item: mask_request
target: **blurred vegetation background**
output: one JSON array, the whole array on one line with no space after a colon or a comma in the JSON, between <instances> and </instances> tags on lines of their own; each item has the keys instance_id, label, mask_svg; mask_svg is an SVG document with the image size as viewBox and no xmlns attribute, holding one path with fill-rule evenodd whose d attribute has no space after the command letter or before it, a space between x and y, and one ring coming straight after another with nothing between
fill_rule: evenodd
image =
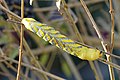
<instances>
[{"instance_id":1,"label":"blurred vegetation background","mask_svg":"<svg viewBox=\"0 0 120 80\"><path fill-rule=\"evenodd\" d=\"M23 46L24 44L23 51L22 62L36 67L37 68L41 67L44 71L48 72L51 74L58 76L67 80L110 80L109 72L108 69L108 65L107 65L96 60L92 62L86 61L87 60L82 60L74 56L72 56L61 50L51 45L47 42L46 42L41 38L40 38L33 33L25 29L24 32L24 38L25 40ZM7 15L1 7L0 8L0 55L5 55L4 60L1 56L0 61L0 80L15 80L17 72L17 63L16 65L14 61L11 60L17 60L18 62L19 44L20 40L19 33L20 26L19 24L15 24L6 21L10 15ZM57 30L61 32L61 33L74 40L79 41L76 36L67 19L58 12L55 2L57 1L53 0L34 0L32 7L29 3L29 0L24 0L25 2L25 7L24 5L25 13L25 17L31 17L42 23L48 24L48 25L53 27ZM95 31L92 27L93 26L90 21L86 13L81 5L79 0L66 0L69 9L68 9L80 33L85 44L89 45L98 49L103 50L103 49L97 35ZM111 21L109 11L109 1L107 0L84 0L90 11L96 23L97 24L104 39L107 44L110 44L111 26ZM120 1L118 0L113 0L113 6L115 14L115 32L114 30L115 36L113 54L118 55L119 57L120 53L120 14L119 16L120 8ZM42 73L46 77L46 74L42 72L40 73L31 68L25 67L27 66L22 66L21 73L21 80L47 80L43 77ZM21 11L20 13L21 8L20 3L21 5L21 0L1 0L2 2L1 3L4 7L8 6L8 9L13 12L19 16L21 15ZM114 69L115 76L115 80L120 80L120 71L116 69ZM113 63L120 65L120 60L113 58L112 59ZM50 76L46 78L49 80L56 80L57 78L56 79L50 75ZM14 19L14 16L11 17ZM26 48L26 44L28 45ZM104 58L106 58L105 55Z\"/></svg>"}]
</instances>

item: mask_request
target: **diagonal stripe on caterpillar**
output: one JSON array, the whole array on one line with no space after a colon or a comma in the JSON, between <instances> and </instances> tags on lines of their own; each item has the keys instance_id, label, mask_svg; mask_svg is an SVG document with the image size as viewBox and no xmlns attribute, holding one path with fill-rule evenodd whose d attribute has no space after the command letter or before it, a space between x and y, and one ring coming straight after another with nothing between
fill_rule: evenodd
<instances>
[{"instance_id":1,"label":"diagonal stripe on caterpillar","mask_svg":"<svg viewBox=\"0 0 120 80\"><path fill-rule=\"evenodd\" d=\"M79 44L68 38L64 35L60 34L60 32L55 30L54 28L46 25L47 24L43 24L41 23L36 21L35 19L31 18L23 18L21 22L22 23L24 24L27 29L33 32L38 35L38 36L43 38L45 41L49 41L49 43L51 43L53 45L58 46L56 47L60 48L65 51L71 54L72 55L79 57L80 59L87 60L95 60L101 57L102 55L100 50L92 48L87 47L83 45Z\"/></svg>"}]
</instances>

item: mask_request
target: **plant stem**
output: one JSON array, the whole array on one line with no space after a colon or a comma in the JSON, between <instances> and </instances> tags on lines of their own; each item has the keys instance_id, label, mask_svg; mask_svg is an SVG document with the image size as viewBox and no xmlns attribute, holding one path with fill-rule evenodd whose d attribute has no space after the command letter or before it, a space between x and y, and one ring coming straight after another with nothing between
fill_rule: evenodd
<instances>
[{"instance_id":1,"label":"plant stem","mask_svg":"<svg viewBox=\"0 0 120 80\"><path fill-rule=\"evenodd\" d=\"M112 2L112 0L109 0L110 6L110 11L109 12L111 16L111 25L112 23L111 32L111 40L110 53L112 54L113 49L114 45L114 12ZM115 80L113 67L108 65L109 69L110 75L111 80ZM111 55L107 55L107 59L112 62L112 60L110 56Z\"/></svg>"},{"instance_id":2,"label":"plant stem","mask_svg":"<svg viewBox=\"0 0 120 80\"><path fill-rule=\"evenodd\" d=\"M114 45L114 24L115 26L114 17L114 12L112 2L112 0L108 1L110 2L110 11L109 12L111 16L111 22L112 26L111 31L111 51L109 52L112 52Z\"/></svg>"},{"instance_id":3,"label":"plant stem","mask_svg":"<svg viewBox=\"0 0 120 80\"><path fill-rule=\"evenodd\" d=\"M38 7L34 8L33 9L32 11L37 13L40 12L38 13L43 12L53 11L57 9L56 6L48 6L50 7L46 7L36 8ZM92 4L103 2L105 1L103 0L87 0L86 3L87 5ZM67 4L69 8L80 7L82 5L77 2L74 3L69 3ZM29 9L28 11L30 11ZM35 2L35 1L34 0L34 2Z\"/></svg>"},{"instance_id":4,"label":"plant stem","mask_svg":"<svg viewBox=\"0 0 120 80\"><path fill-rule=\"evenodd\" d=\"M65 79L52 74L44 71L40 69L30 65L22 62L21 65L25 67L30 68L32 70L34 70L41 73L42 74L44 74L50 77L55 79L56 80L65 80ZM5 56L0 56L1 57L6 60L9 61L13 62L14 63L18 64L18 61L17 61Z\"/></svg>"},{"instance_id":5,"label":"plant stem","mask_svg":"<svg viewBox=\"0 0 120 80\"><path fill-rule=\"evenodd\" d=\"M22 53L23 47L23 30L24 26L25 25L21 24L21 28L20 37L20 43L19 56L18 68L17 72L17 76L16 80L20 80L20 75L21 67L22 57L23 51ZM24 18L24 0L21 0L21 18Z\"/></svg>"}]
</instances>

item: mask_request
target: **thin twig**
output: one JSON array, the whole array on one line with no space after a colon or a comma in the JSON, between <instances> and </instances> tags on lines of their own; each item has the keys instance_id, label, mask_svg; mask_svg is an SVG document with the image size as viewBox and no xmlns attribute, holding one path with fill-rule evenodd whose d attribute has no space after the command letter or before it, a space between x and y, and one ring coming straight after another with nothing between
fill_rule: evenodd
<instances>
[{"instance_id":1,"label":"thin twig","mask_svg":"<svg viewBox=\"0 0 120 80\"><path fill-rule=\"evenodd\" d=\"M23 19L17 15L6 8L4 7L0 4L0 8L11 15L15 17L14 18L18 20L19 21L21 21Z\"/></svg>"},{"instance_id":2,"label":"thin twig","mask_svg":"<svg viewBox=\"0 0 120 80\"><path fill-rule=\"evenodd\" d=\"M8 23L9 22L20 24L22 25L22 23L11 19L7 19Z\"/></svg>"},{"instance_id":3,"label":"thin twig","mask_svg":"<svg viewBox=\"0 0 120 80\"><path fill-rule=\"evenodd\" d=\"M31 11L36 12L42 12L53 11L57 9L57 7L55 6L51 6L49 7L39 8L35 8ZM95 1L91 0L93 1L90 0L86 1L87 6L89 4L93 4L97 3L104 2L104 0L93 0ZM82 5L77 2L74 3L69 3L68 6L70 8L76 7L80 7ZM29 11L30 11L30 9L26 9Z\"/></svg>"},{"instance_id":4,"label":"thin twig","mask_svg":"<svg viewBox=\"0 0 120 80\"><path fill-rule=\"evenodd\" d=\"M112 2L112 0L109 0L110 6L110 11L109 12L111 16L111 22L112 26L111 31L111 40L110 53L112 54L113 49L114 45L114 12ZM109 67L110 76L111 80L115 80L114 73L114 71L112 67L108 65ZM110 56L108 54L107 57L108 61L111 61L112 63L112 60Z\"/></svg>"},{"instance_id":5,"label":"thin twig","mask_svg":"<svg viewBox=\"0 0 120 80\"><path fill-rule=\"evenodd\" d=\"M62 78L52 74L39 69L35 67L28 64L22 62L21 65L25 67L30 68L32 70L34 70L41 73L46 75L57 80L66 80ZM17 61L5 56L0 56L1 57L8 61L10 61L14 63L18 64L18 61Z\"/></svg>"},{"instance_id":6,"label":"thin twig","mask_svg":"<svg viewBox=\"0 0 120 80\"><path fill-rule=\"evenodd\" d=\"M63 6L61 6L61 9L59 11L64 18L68 20L65 21L69 21L68 22L71 26L76 36L80 42L83 42L82 37L77 28L76 24L75 24L73 19L69 11L68 12L68 7L65 1L63 0L61 1Z\"/></svg>"},{"instance_id":7,"label":"thin twig","mask_svg":"<svg viewBox=\"0 0 120 80\"><path fill-rule=\"evenodd\" d=\"M21 28L20 37L20 43L19 56L19 61L18 65L17 76L16 80L20 80L20 75L21 67L22 57L23 51L22 53L23 49L23 30L24 26L25 25L21 24ZM21 0L21 18L24 18L24 0Z\"/></svg>"},{"instance_id":8,"label":"thin twig","mask_svg":"<svg viewBox=\"0 0 120 80\"><path fill-rule=\"evenodd\" d=\"M6 66L2 63L0 63L0 67L1 71L10 75L9 77L13 79L15 79L15 78L10 72Z\"/></svg>"},{"instance_id":9,"label":"thin twig","mask_svg":"<svg viewBox=\"0 0 120 80\"><path fill-rule=\"evenodd\" d=\"M17 70L14 66L13 68L13 65L12 65L6 61L4 62L8 67L9 65L9 69L10 67L13 71L17 72ZM30 78L25 76L21 71L20 74L20 75L27 80L33 80L31 79Z\"/></svg>"},{"instance_id":10,"label":"thin twig","mask_svg":"<svg viewBox=\"0 0 120 80\"><path fill-rule=\"evenodd\" d=\"M111 16L111 22L112 26L111 31L111 52L110 50L111 54L114 46L114 24L115 26L114 17L114 12L112 2L112 0L110 0L110 11L109 12Z\"/></svg>"},{"instance_id":11,"label":"thin twig","mask_svg":"<svg viewBox=\"0 0 120 80\"><path fill-rule=\"evenodd\" d=\"M11 63L9 63L4 59L2 58L5 58L1 56L5 56L5 54L1 48L0 49L1 58L0 59L3 59L5 64L14 71L17 72L17 69L13 67ZM8 73L9 74L11 78L9 79L15 80L15 79L12 75L12 73L11 75L9 71L6 71L8 70L4 68L7 68L1 64L0 63L0 67L3 68L2 71L4 69L6 73ZM28 80L32 80L31 79L23 75L25 74L21 73L20 74L20 75Z\"/></svg>"},{"instance_id":12,"label":"thin twig","mask_svg":"<svg viewBox=\"0 0 120 80\"><path fill-rule=\"evenodd\" d=\"M82 0L80 0L81 3L88 16L90 20L93 25L93 27L95 30L98 36L101 41L101 43L105 51L107 52L106 46L104 45L106 45L104 41L104 40L101 35L98 27L97 26L97 25L94 20L91 14L84 1Z\"/></svg>"}]
</instances>

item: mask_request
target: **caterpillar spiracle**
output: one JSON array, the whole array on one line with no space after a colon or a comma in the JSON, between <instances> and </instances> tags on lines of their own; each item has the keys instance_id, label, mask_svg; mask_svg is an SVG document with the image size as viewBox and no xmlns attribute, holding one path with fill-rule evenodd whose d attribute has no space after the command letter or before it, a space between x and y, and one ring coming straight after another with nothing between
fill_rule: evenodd
<instances>
[{"instance_id":1,"label":"caterpillar spiracle","mask_svg":"<svg viewBox=\"0 0 120 80\"><path fill-rule=\"evenodd\" d=\"M40 37L41 37L46 41L47 41L53 45L58 46L56 47L60 48L68 53L70 53L72 55L79 57L80 59L87 60L95 60L101 57L102 56L102 52L100 50L93 48L87 47L78 43L77 43L74 41L68 38L64 35L63 35L58 31L57 31L52 27L48 26L45 24L39 22L32 18L23 18L21 22L27 29L33 32L39 36Z\"/></svg>"}]
</instances>

